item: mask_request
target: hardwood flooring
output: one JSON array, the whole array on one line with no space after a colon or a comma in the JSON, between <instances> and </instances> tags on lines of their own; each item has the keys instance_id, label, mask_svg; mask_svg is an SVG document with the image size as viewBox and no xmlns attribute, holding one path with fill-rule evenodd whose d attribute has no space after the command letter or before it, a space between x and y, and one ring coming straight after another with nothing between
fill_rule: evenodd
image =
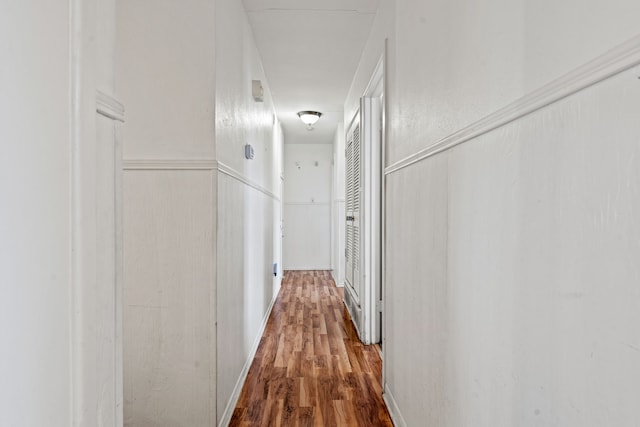
<instances>
[{"instance_id":1,"label":"hardwood flooring","mask_svg":"<svg viewBox=\"0 0 640 427\"><path fill-rule=\"evenodd\" d=\"M343 303L342 298L329 273L324 271L286 271L282 286L231 420L230 426L393 426L382 398L381 375L382 364L378 352L374 347L361 344Z\"/></svg>"}]
</instances>

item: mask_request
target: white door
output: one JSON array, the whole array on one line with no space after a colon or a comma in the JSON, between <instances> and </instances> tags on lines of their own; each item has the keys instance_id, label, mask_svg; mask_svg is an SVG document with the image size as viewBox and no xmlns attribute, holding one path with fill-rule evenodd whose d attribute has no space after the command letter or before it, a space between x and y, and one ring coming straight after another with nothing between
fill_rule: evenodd
<instances>
[{"instance_id":1,"label":"white door","mask_svg":"<svg viewBox=\"0 0 640 427\"><path fill-rule=\"evenodd\" d=\"M381 169L381 97L362 97L361 106L346 134L345 189L346 196L345 283L345 302L361 340L366 344L380 342L381 338Z\"/></svg>"},{"instance_id":2,"label":"white door","mask_svg":"<svg viewBox=\"0 0 640 427\"><path fill-rule=\"evenodd\" d=\"M360 231L361 179L362 174L361 167L361 142L359 114L358 113L347 133L346 154L346 174L345 178L346 184L346 204L345 208L346 216L346 230L345 249L346 267L345 276L347 284L353 292L358 305L361 293L360 286L360 257L361 235Z\"/></svg>"}]
</instances>

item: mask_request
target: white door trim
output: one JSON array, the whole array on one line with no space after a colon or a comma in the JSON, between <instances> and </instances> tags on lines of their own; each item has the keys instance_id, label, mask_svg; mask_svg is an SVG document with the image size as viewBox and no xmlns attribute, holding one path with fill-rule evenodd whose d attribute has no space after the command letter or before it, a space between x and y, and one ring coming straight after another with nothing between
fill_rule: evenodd
<instances>
[{"instance_id":1,"label":"white door trim","mask_svg":"<svg viewBox=\"0 0 640 427\"><path fill-rule=\"evenodd\" d=\"M350 252L348 227L350 223L347 219L346 252L350 254L345 263L345 302L363 344L381 343L382 335L382 326L381 309L383 307L382 274L382 201L384 122L384 53L376 67L360 101L360 107L346 130L346 157L345 180L347 184L347 203L345 210L348 218L354 217L359 229L359 255L356 260ZM360 206L359 215L349 210L349 177L353 174L360 174ZM350 150L349 142L356 127L358 127L360 138L360 167L350 172ZM357 262L353 266L353 277L350 281L349 261Z\"/></svg>"},{"instance_id":2,"label":"white door trim","mask_svg":"<svg viewBox=\"0 0 640 427\"><path fill-rule=\"evenodd\" d=\"M364 218L365 256L364 275L366 279L365 292L366 303L363 310L365 337L366 343L376 343L382 341L382 334L379 307L383 306L382 279L382 219L383 163L384 129L384 115L385 87L384 82L385 52L383 51L369 82L363 94L362 102L364 147L364 206L365 212Z\"/></svg>"}]
</instances>

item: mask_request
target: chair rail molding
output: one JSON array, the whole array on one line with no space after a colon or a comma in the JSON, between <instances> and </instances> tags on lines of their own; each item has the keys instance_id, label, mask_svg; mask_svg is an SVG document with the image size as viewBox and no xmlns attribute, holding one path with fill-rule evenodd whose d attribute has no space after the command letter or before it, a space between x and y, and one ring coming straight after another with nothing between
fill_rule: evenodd
<instances>
[{"instance_id":1,"label":"chair rail molding","mask_svg":"<svg viewBox=\"0 0 640 427\"><path fill-rule=\"evenodd\" d=\"M125 159L123 162L123 169L126 170L216 170L218 166L218 162L213 159Z\"/></svg>"},{"instance_id":2,"label":"chair rail molding","mask_svg":"<svg viewBox=\"0 0 640 427\"><path fill-rule=\"evenodd\" d=\"M222 162L212 159L128 159L123 161L123 169L128 171L139 170L208 170L217 171L238 181L254 189L279 202L281 199L275 193Z\"/></svg>"},{"instance_id":3,"label":"chair rail molding","mask_svg":"<svg viewBox=\"0 0 640 427\"><path fill-rule=\"evenodd\" d=\"M579 67L556 79L477 121L402 159L390 165L385 168L385 175L389 175L460 144L465 143L572 95L633 67L640 64L640 35L630 39Z\"/></svg>"},{"instance_id":4,"label":"chair rail molding","mask_svg":"<svg viewBox=\"0 0 640 427\"><path fill-rule=\"evenodd\" d=\"M96 93L96 112L106 117L116 121L123 122L125 121L125 110L123 104L116 99L112 96L98 90Z\"/></svg>"}]
</instances>

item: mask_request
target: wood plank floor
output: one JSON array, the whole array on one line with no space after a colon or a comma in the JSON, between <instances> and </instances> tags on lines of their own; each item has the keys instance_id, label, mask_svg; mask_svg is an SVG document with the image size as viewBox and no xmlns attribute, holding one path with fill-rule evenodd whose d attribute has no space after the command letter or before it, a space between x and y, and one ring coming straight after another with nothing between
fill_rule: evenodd
<instances>
[{"instance_id":1,"label":"wood plank floor","mask_svg":"<svg viewBox=\"0 0 640 427\"><path fill-rule=\"evenodd\" d=\"M282 285L229 426L393 426L382 398L380 357L374 346L364 346L360 342L343 303L342 298L329 273L325 271L286 271Z\"/></svg>"}]
</instances>

